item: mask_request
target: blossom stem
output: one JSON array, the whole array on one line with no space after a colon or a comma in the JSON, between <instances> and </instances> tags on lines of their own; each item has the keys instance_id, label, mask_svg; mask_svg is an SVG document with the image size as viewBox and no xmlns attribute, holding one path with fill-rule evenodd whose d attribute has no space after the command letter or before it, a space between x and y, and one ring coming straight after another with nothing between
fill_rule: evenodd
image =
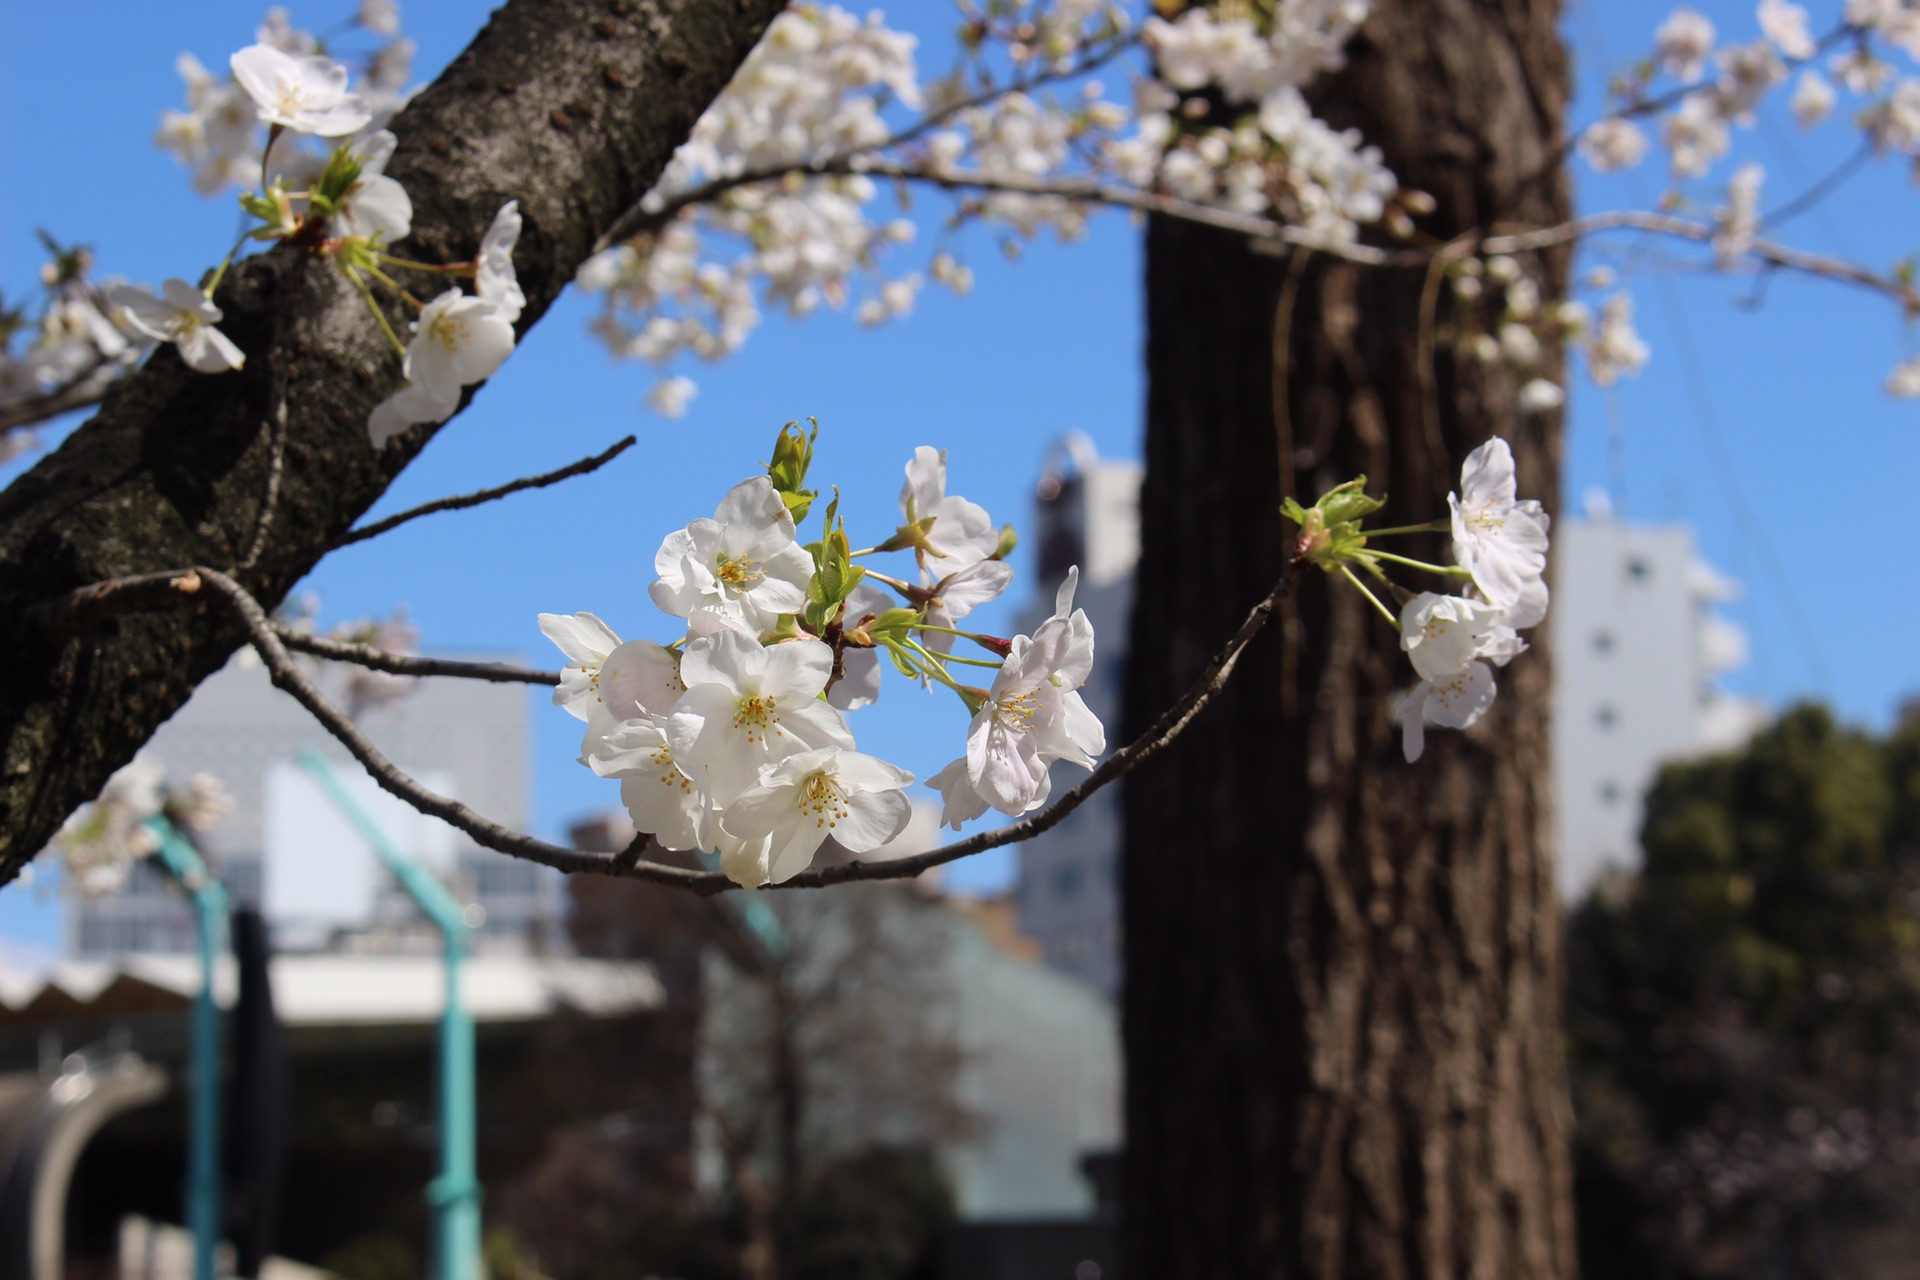
<instances>
[{"instance_id":1,"label":"blossom stem","mask_svg":"<svg viewBox=\"0 0 1920 1280\"><path fill-rule=\"evenodd\" d=\"M403 300L410 303L418 310L424 310L424 304L414 297L402 286L387 275L376 266L370 266L366 268L370 275L391 289Z\"/></svg>"},{"instance_id":2,"label":"blossom stem","mask_svg":"<svg viewBox=\"0 0 1920 1280\"><path fill-rule=\"evenodd\" d=\"M218 266L212 278L204 289L203 294L210 300L224 276L224 274L239 251L252 233L248 232L241 235L227 253Z\"/></svg>"},{"instance_id":3,"label":"blossom stem","mask_svg":"<svg viewBox=\"0 0 1920 1280\"><path fill-rule=\"evenodd\" d=\"M994 669L999 669L1004 665L1002 661L998 661L966 657L955 654L947 654L942 657L944 662Z\"/></svg>"},{"instance_id":4,"label":"blossom stem","mask_svg":"<svg viewBox=\"0 0 1920 1280\"><path fill-rule=\"evenodd\" d=\"M1361 532L1370 539L1375 537L1430 532L1446 532L1451 528L1450 522L1437 520L1426 524L1375 529L1365 529Z\"/></svg>"},{"instance_id":5,"label":"blossom stem","mask_svg":"<svg viewBox=\"0 0 1920 1280\"><path fill-rule=\"evenodd\" d=\"M958 694L962 688L947 672L941 659L915 641L910 637L906 637L903 642L906 647L923 660L920 664L923 673L952 689Z\"/></svg>"},{"instance_id":6,"label":"blossom stem","mask_svg":"<svg viewBox=\"0 0 1920 1280\"><path fill-rule=\"evenodd\" d=\"M366 283L359 273L350 267L343 267L345 273L359 291L374 315L381 328L403 359L406 355L406 345L400 341Z\"/></svg>"},{"instance_id":7,"label":"blossom stem","mask_svg":"<svg viewBox=\"0 0 1920 1280\"><path fill-rule=\"evenodd\" d=\"M980 634L954 628L928 624L914 624L913 629L918 631L944 633L980 642L991 638Z\"/></svg>"},{"instance_id":8,"label":"blossom stem","mask_svg":"<svg viewBox=\"0 0 1920 1280\"><path fill-rule=\"evenodd\" d=\"M1398 619L1394 615L1365 584L1361 582L1348 566L1344 563L1339 566L1341 572L1373 605L1390 624L1397 629L1399 625Z\"/></svg>"},{"instance_id":9,"label":"blossom stem","mask_svg":"<svg viewBox=\"0 0 1920 1280\"><path fill-rule=\"evenodd\" d=\"M880 581L905 596L911 599L912 586L904 581L870 569L866 571L866 577Z\"/></svg>"},{"instance_id":10,"label":"blossom stem","mask_svg":"<svg viewBox=\"0 0 1920 1280\"><path fill-rule=\"evenodd\" d=\"M1471 571L1459 566L1439 566L1385 552L1370 549L1362 553L1366 557L1384 560L1449 578L1464 579L1471 577Z\"/></svg>"},{"instance_id":11,"label":"blossom stem","mask_svg":"<svg viewBox=\"0 0 1920 1280\"><path fill-rule=\"evenodd\" d=\"M382 252L377 252L377 257L381 262L411 269L440 274L459 274L472 277L475 273L474 263L430 264L402 258Z\"/></svg>"}]
</instances>

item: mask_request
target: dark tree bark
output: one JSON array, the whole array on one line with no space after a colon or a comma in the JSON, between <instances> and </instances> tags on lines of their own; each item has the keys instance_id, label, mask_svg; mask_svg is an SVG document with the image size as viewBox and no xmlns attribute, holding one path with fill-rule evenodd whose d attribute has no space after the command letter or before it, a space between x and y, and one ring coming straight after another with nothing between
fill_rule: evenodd
<instances>
[{"instance_id":1,"label":"dark tree bark","mask_svg":"<svg viewBox=\"0 0 1920 1280\"><path fill-rule=\"evenodd\" d=\"M109 394L99 414L0 495L0 879L10 880L76 806L87 800L236 648L243 634L218 598L193 608L128 614L75 636L35 624L36 607L100 580L203 564L238 565L253 539L271 465L273 383L284 378L287 431L278 507L258 567L242 576L263 603L275 604L438 430L419 426L377 455L368 445L367 414L400 383L399 363L353 290L332 267L284 248L237 265L218 291L224 329L249 356L244 372L194 375L165 347ZM512 0L391 126L401 141L387 171L406 186L416 210L406 253L431 261L470 260L499 205L518 198L525 222L515 261L528 304L517 328L535 325L590 252L596 237L650 188L693 123L730 78L784 0Z\"/></svg>"},{"instance_id":2,"label":"dark tree bark","mask_svg":"<svg viewBox=\"0 0 1920 1280\"><path fill-rule=\"evenodd\" d=\"M1559 930L1551 870L1545 642L1501 673L1497 706L1471 733L1431 732L1423 760L1406 765L1389 708L1414 678L1390 629L1347 584L1313 573L1244 658L1231 693L1128 783L1124 871L1128 1146L1123 1175L1129 1274L1147 1277L1565 1278L1573 1274L1567 1104L1559 1045ZM1136 729L1173 698L1282 568L1292 534L1275 509L1284 492L1304 499L1363 472L1396 526L1439 518L1465 452L1497 432L1515 447L1522 493L1554 502L1560 457L1559 415L1522 416L1512 373L1439 355L1433 407L1423 412L1419 330L1426 274L1264 256L1215 231L1157 221L1147 231L1148 401L1142 556L1128 672L1127 717ZM1442 240L1499 223L1558 223L1571 211L1555 158L1569 82L1552 0L1376 0L1344 71L1318 87L1321 110L1380 145L1401 182L1438 200L1421 231ZM1529 264L1549 300L1563 292L1566 261L1562 256ZM1435 561L1446 549L1432 536L1393 549Z\"/></svg>"}]
</instances>

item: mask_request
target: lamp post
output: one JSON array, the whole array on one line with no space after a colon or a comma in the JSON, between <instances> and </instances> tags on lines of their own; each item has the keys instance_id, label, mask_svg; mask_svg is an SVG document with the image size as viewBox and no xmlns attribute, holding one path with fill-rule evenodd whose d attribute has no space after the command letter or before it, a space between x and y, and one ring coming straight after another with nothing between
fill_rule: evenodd
<instances>
[{"instance_id":1,"label":"lamp post","mask_svg":"<svg viewBox=\"0 0 1920 1280\"><path fill-rule=\"evenodd\" d=\"M216 1255L221 1233L220 1108L221 1018L214 990L216 956L223 948L229 902L223 885L212 876L193 845L163 815L149 819L149 827L161 842L157 855L165 868L191 897L195 909L202 982L194 1004L190 1029L189 1163L185 1191L187 1223L194 1239L194 1280L217 1280Z\"/></svg>"},{"instance_id":2,"label":"lamp post","mask_svg":"<svg viewBox=\"0 0 1920 1280\"><path fill-rule=\"evenodd\" d=\"M468 932L463 910L441 882L420 862L396 846L342 783L330 763L313 748L302 748L297 763L312 776L339 811L350 821L442 936L447 994L439 1026L439 1098L440 1174L428 1185L427 1198L434 1214L434 1253L438 1280L480 1280L480 1189L476 1168L476 1091L474 1026L462 999L460 982Z\"/></svg>"}]
</instances>

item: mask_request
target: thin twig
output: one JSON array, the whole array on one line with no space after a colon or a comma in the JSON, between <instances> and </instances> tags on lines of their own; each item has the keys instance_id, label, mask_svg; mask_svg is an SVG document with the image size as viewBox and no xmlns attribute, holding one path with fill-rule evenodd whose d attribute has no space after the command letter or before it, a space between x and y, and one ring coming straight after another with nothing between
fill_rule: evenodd
<instances>
[{"instance_id":1,"label":"thin twig","mask_svg":"<svg viewBox=\"0 0 1920 1280\"><path fill-rule=\"evenodd\" d=\"M88 585L24 608L18 617L23 628L40 630L56 641L89 630L114 617L139 612L166 611L192 602L203 584L193 569L175 569L119 578Z\"/></svg>"},{"instance_id":2,"label":"thin twig","mask_svg":"<svg viewBox=\"0 0 1920 1280\"><path fill-rule=\"evenodd\" d=\"M576 476L593 472L612 460L636 443L636 436L629 435L602 453L575 462L557 470L473 493L436 500L386 518L344 534L328 546L328 552L376 537L412 520L442 511L463 509L483 504L518 492L545 487Z\"/></svg>"},{"instance_id":3,"label":"thin twig","mask_svg":"<svg viewBox=\"0 0 1920 1280\"><path fill-rule=\"evenodd\" d=\"M550 844L491 822L458 802L432 792L394 766L300 671L264 610L242 586L216 570L200 568L198 574L229 601L247 629L275 684L291 694L355 757L381 787L418 810L447 822L485 847L571 873L590 873L641 879L707 895L737 888L726 876L672 866L639 857L634 846L618 854L590 853ZM1098 790L1121 777L1173 741L1225 685L1245 649L1291 589L1300 571L1296 560L1192 685L1142 736L1113 755L1047 809L1012 824L910 857L876 862L855 861L806 871L776 887L813 888L854 881L903 879L963 857L1031 838L1056 825Z\"/></svg>"},{"instance_id":4,"label":"thin twig","mask_svg":"<svg viewBox=\"0 0 1920 1280\"><path fill-rule=\"evenodd\" d=\"M279 349L277 333L269 356L270 406L268 415L272 431L266 486L247 551L238 568L247 569L257 564L266 542L277 507L282 478L288 426L287 400L289 375L286 360Z\"/></svg>"},{"instance_id":5,"label":"thin twig","mask_svg":"<svg viewBox=\"0 0 1920 1280\"><path fill-rule=\"evenodd\" d=\"M47 391L0 406L0 434L40 423L64 413L93 406L100 402L113 379L98 376L116 361L102 354L97 354L95 359L65 382Z\"/></svg>"},{"instance_id":6,"label":"thin twig","mask_svg":"<svg viewBox=\"0 0 1920 1280\"><path fill-rule=\"evenodd\" d=\"M1875 148L1871 141L1864 143L1832 170L1799 195L1759 219L1757 225L1758 231L1769 231L1811 209L1849 180L1862 164L1874 156Z\"/></svg>"},{"instance_id":7,"label":"thin twig","mask_svg":"<svg viewBox=\"0 0 1920 1280\"><path fill-rule=\"evenodd\" d=\"M374 646L317 637L274 622L273 631L286 648L330 660L351 663L379 671L412 676L447 676L499 683L520 683L556 686L561 682L558 673L503 663L462 661L392 653Z\"/></svg>"},{"instance_id":8,"label":"thin twig","mask_svg":"<svg viewBox=\"0 0 1920 1280\"><path fill-rule=\"evenodd\" d=\"M446 821L484 846L570 872L591 871L615 873L709 893L720 886L706 887L709 880L723 878L638 859L623 867L624 855L588 853L552 845L493 823L459 803L432 792L396 768L299 670L263 608L241 585L217 570L201 569L203 579L227 599L243 622L275 685L290 693L354 756L382 788L419 811Z\"/></svg>"}]
</instances>

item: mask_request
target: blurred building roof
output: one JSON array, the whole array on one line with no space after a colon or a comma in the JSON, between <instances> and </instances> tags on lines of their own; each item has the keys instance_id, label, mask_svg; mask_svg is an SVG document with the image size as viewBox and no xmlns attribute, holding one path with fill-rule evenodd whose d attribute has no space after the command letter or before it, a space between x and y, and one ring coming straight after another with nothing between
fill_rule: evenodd
<instances>
[{"instance_id":1,"label":"blurred building roof","mask_svg":"<svg viewBox=\"0 0 1920 1280\"><path fill-rule=\"evenodd\" d=\"M440 1016L445 975L441 958L431 955L317 955L277 955L271 969L275 1009L288 1026L334 1026L429 1023ZM500 955L469 957L463 968L462 989L467 1005L478 1022L532 1021L568 1008L596 1017L659 1008L665 995L651 965L633 962ZM115 1016L185 1007L200 987L199 962L193 957L170 955L132 955L113 962L69 961L27 979L0 972L0 1029L73 1017ZM231 1004L237 979L231 958L217 961L216 989L223 1004Z\"/></svg>"}]
</instances>

